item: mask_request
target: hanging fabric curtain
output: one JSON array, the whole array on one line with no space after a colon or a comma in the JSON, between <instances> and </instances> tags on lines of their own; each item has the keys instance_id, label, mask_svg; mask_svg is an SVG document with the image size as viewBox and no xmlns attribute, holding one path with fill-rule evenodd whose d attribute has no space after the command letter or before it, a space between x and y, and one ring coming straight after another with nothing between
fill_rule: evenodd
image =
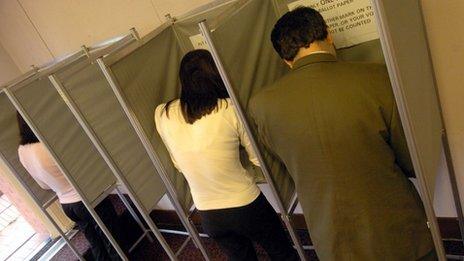
<instances>
[{"instance_id":1,"label":"hanging fabric curtain","mask_svg":"<svg viewBox=\"0 0 464 261\"><path fill-rule=\"evenodd\" d=\"M166 24L127 48L115 53L110 57L111 61L107 64L113 73L120 87L122 92L141 125L145 134L150 140L154 149L157 153L166 169L170 179L176 189L177 196L186 211L188 211L192 205L192 201L189 189L186 181L182 175L176 170L171 161L169 154L156 131L154 125L154 110L156 105L173 99L178 96L179 87L177 72L182 54L174 33L171 27Z\"/></svg>"},{"instance_id":2,"label":"hanging fabric curtain","mask_svg":"<svg viewBox=\"0 0 464 261\"><path fill-rule=\"evenodd\" d=\"M275 53L269 40L270 33L278 17L272 1L255 0L257 1L238 1L228 2L211 9L206 13L177 20L174 26L180 40L186 50L208 48L199 32L198 23L205 18L211 30L216 46L243 108L247 109L247 104L253 93L263 89L268 85L283 75L288 70ZM291 203L291 198L295 192L294 185L284 166L276 161L269 155L265 155L280 197L287 209ZM254 172L258 181L263 181L263 177L259 168L254 167L248 160L242 149L242 164L250 171ZM237 30L237 28L246 28L246 30Z\"/></svg>"},{"instance_id":3,"label":"hanging fabric curtain","mask_svg":"<svg viewBox=\"0 0 464 261\"><path fill-rule=\"evenodd\" d=\"M137 136L127 120L113 93L97 64L86 58L76 63L71 64L56 74L62 85L66 90L79 108L85 119L92 128L96 135L110 155L125 178L141 202L146 211L151 211L164 194L165 189L142 145L138 141Z\"/></svg>"},{"instance_id":4,"label":"hanging fabric curtain","mask_svg":"<svg viewBox=\"0 0 464 261\"><path fill-rule=\"evenodd\" d=\"M103 192L116 183L116 181L106 164L79 125L47 77L44 77L15 86L10 89L52 149L56 154L60 162L82 191L84 195L90 202L94 202Z\"/></svg>"}]
</instances>

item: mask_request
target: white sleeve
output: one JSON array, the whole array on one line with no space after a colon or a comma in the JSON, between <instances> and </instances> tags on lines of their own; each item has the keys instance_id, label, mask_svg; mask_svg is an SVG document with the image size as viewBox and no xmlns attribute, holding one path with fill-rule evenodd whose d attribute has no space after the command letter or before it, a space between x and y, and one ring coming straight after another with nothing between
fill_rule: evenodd
<instances>
[{"instance_id":1,"label":"white sleeve","mask_svg":"<svg viewBox=\"0 0 464 261\"><path fill-rule=\"evenodd\" d=\"M35 177L36 176L31 175L32 177L42 189L46 190L50 190L51 188L45 183Z\"/></svg>"},{"instance_id":2,"label":"white sleeve","mask_svg":"<svg viewBox=\"0 0 464 261\"><path fill-rule=\"evenodd\" d=\"M171 152L169 147L167 145L166 141L164 140L162 128L161 123L162 120L161 120L165 104L160 104L155 110L154 121L155 119L155 125L156 129L162 140L164 144L175 167L180 173L181 171L178 165Z\"/></svg>"}]
</instances>

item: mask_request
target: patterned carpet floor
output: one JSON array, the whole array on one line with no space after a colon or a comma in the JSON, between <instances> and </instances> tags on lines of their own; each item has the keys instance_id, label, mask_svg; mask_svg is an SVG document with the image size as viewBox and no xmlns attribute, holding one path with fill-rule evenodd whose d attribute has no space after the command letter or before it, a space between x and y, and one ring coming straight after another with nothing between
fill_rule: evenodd
<instances>
[{"instance_id":1,"label":"patterned carpet floor","mask_svg":"<svg viewBox=\"0 0 464 261\"><path fill-rule=\"evenodd\" d=\"M130 260L142 261L157 260L170 260L156 239L152 242L145 238L127 255ZM128 213L120 200L116 197L111 197L112 202L125 225L126 238L128 238L128 243L124 247L131 246L137 239L141 235L141 231ZM203 260L201 253L195 246L193 242L190 240L179 256L179 260L186 261L190 261ZM202 238L202 241L212 261L227 260L221 251L216 243L212 240L208 238ZM447 254L456 255L464 255L463 241L451 240L445 240L444 245ZM176 252L187 238L185 235L166 234L162 234L173 251ZM79 232L73 237L71 241L81 254L85 254L89 247L88 243L83 234ZM72 252L68 246L64 246L51 260L56 261L67 261L78 260ZM303 245L310 245L309 233L305 230L298 230L297 232ZM269 260L268 256L260 246L256 245L256 251L259 260ZM318 260L316 254L313 250L307 250L306 254L309 261ZM163 224L158 224L160 228L172 229L172 227L163 227ZM197 228L201 233L201 226ZM87 251L85 257L89 256ZM91 260L89 257L85 259Z\"/></svg>"}]
</instances>

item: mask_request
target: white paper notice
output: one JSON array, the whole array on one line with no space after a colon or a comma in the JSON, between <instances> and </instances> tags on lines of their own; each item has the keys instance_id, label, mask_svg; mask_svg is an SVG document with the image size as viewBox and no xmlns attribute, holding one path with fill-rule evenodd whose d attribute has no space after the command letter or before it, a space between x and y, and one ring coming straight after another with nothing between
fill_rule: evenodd
<instances>
[{"instance_id":1,"label":"white paper notice","mask_svg":"<svg viewBox=\"0 0 464 261\"><path fill-rule=\"evenodd\" d=\"M196 49L204 49L209 50L209 46L207 44L205 39L202 34L198 34L196 35L190 36L189 38L195 50Z\"/></svg>"},{"instance_id":2,"label":"white paper notice","mask_svg":"<svg viewBox=\"0 0 464 261\"><path fill-rule=\"evenodd\" d=\"M370 0L301 0L290 3L288 6L291 11L299 6L308 6L319 11L324 18L334 39L335 45L338 48L350 47L351 46L379 38L375 21L373 8Z\"/></svg>"}]
</instances>

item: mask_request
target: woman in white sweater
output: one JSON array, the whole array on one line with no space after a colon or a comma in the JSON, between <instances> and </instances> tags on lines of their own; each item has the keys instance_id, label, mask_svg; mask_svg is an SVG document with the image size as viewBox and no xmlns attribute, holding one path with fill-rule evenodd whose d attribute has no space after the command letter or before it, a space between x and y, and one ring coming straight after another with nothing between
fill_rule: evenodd
<instances>
[{"instance_id":1,"label":"woman in white sweater","mask_svg":"<svg viewBox=\"0 0 464 261\"><path fill-rule=\"evenodd\" d=\"M186 54L182 60L180 68L181 94L180 98L158 106L155 111L156 127L166 146L177 169L182 172L189 184L194 202L201 216L203 228L208 235L216 241L231 260L256 260L256 254L252 242L254 241L264 248L272 260L297 260L297 255L286 236L277 214L260 191L254 180L253 176L244 169L239 158L239 148L240 144L245 148L252 163L259 166L259 164L248 137L240 121L236 117L235 108L230 100L210 53L205 50L196 50Z\"/></svg>"},{"instance_id":2,"label":"woman in white sweater","mask_svg":"<svg viewBox=\"0 0 464 261\"><path fill-rule=\"evenodd\" d=\"M91 254L87 252L84 257L91 260L105 261L112 260L120 260L119 256L94 220L90 213L84 205L81 198L77 192L67 180L46 148L38 139L27 124L19 114L17 116L20 135L20 145L18 149L19 160L28 172L39 185L42 188L46 190L53 190L56 194L65 214L78 225L79 229L83 232L90 245ZM112 232L120 230L120 226L115 209L109 198L105 198L95 209L102 220Z\"/></svg>"}]
</instances>

